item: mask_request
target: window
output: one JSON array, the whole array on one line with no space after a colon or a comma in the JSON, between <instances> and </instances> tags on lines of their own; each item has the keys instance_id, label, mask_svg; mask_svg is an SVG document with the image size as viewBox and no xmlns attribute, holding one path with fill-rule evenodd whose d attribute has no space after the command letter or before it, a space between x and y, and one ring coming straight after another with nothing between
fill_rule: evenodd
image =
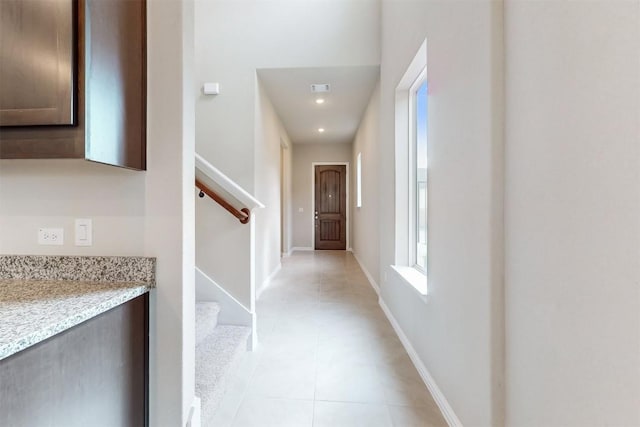
<instances>
[{"instance_id":1,"label":"window","mask_svg":"<svg viewBox=\"0 0 640 427\"><path fill-rule=\"evenodd\" d=\"M361 178L362 174L361 155L360 151L357 156L356 167L356 207L362 207L362 189L361 184L362 180Z\"/></svg>"},{"instance_id":2,"label":"window","mask_svg":"<svg viewBox=\"0 0 640 427\"><path fill-rule=\"evenodd\" d=\"M425 39L396 88L395 129L395 216L396 220L395 237L395 263L392 267L404 281L414 288L421 296L426 298L428 261L427 252L428 223L427 218L428 181L427 162L427 134L428 118L427 114L428 98L427 63L427 43Z\"/></svg>"},{"instance_id":3,"label":"window","mask_svg":"<svg viewBox=\"0 0 640 427\"><path fill-rule=\"evenodd\" d=\"M410 163L410 193L409 197L410 207L410 217L409 221L410 233L410 264L422 272L426 272L427 246L427 113L427 92L426 69L423 69L418 77L411 87L409 98L411 112L409 124L411 128L409 145L410 151L409 159Z\"/></svg>"}]
</instances>

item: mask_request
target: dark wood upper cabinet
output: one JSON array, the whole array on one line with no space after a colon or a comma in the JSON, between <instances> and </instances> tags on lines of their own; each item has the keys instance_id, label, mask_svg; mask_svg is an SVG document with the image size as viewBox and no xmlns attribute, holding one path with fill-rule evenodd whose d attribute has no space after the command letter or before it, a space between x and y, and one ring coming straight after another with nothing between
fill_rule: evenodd
<instances>
[{"instance_id":1,"label":"dark wood upper cabinet","mask_svg":"<svg viewBox=\"0 0 640 427\"><path fill-rule=\"evenodd\" d=\"M85 21L90 23L90 37L85 40L86 106L86 158L98 162L120 165L133 168L144 169L144 162L145 148L144 144L130 144L126 141L144 141L146 134L146 109L145 38L146 34L144 25L146 12L145 3L139 0L93 0L86 2ZM121 141L115 145L112 141Z\"/></svg>"},{"instance_id":2,"label":"dark wood upper cabinet","mask_svg":"<svg viewBox=\"0 0 640 427\"><path fill-rule=\"evenodd\" d=\"M0 8L0 126L46 125L74 125L74 85L75 77L74 54L74 17L72 0L1 0Z\"/></svg>"},{"instance_id":3,"label":"dark wood upper cabinet","mask_svg":"<svg viewBox=\"0 0 640 427\"><path fill-rule=\"evenodd\" d=\"M146 0L0 0L0 142L0 158L11 159L38 158L81 158L102 163L139 170L146 170ZM66 71L62 61L62 49L68 43L70 47L70 59L67 54ZM35 24L48 8L49 21L41 26ZM63 106L67 108L66 121L50 121L50 116L59 118L65 115ZM66 72L67 89L63 89L61 73Z\"/></svg>"}]
</instances>

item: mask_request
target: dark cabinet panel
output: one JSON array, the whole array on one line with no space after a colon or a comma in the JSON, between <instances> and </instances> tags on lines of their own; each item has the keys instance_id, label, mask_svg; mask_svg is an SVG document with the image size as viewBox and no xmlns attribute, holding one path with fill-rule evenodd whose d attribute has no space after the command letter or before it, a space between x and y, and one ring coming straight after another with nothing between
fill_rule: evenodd
<instances>
[{"instance_id":1,"label":"dark cabinet panel","mask_svg":"<svg viewBox=\"0 0 640 427\"><path fill-rule=\"evenodd\" d=\"M77 60L78 74L77 84L78 100L77 126L0 128L0 158L14 159L31 158L81 158L102 163L139 170L146 170L146 0L77 0L78 56Z\"/></svg>"},{"instance_id":2,"label":"dark cabinet panel","mask_svg":"<svg viewBox=\"0 0 640 427\"><path fill-rule=\"evenodd\" d=\"M1 0L0 5L0 126L49 125L70 125L74 123L74 28L75 18L73 0Z\"/></svg>"},{"instance_id":3,"label":"dark cabinet panel","mask_svg":"<svg viewBox=\"0 0 640 427\"><path fill-rule=\"evenodd\" d=\"M148 294L145 294L62 333L14 355L0 362L0 426L109 426L136 427L148 425Z\"/></svg>"},{"instance_id":4,"label":"dark cabinet panel","mask_svg":"<svg viewBox=\"0 0 640 427\"><path fill-rule=\"evenodd\" d=\"M146 5L144 1L118 0L92 0L86 2L85 21L90 23L85 49L86 97L86 158L94 161L138 169L145 169L146 109L145 30Z\"/></svg>"}]
</instances>

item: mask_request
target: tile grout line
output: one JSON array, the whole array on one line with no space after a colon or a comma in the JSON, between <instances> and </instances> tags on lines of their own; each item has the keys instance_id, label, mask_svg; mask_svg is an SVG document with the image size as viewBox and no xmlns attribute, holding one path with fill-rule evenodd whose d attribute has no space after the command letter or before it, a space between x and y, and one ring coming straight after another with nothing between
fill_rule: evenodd
<instances>
[{"instance_id":1,"label":"tile grout line","mask_svg":"<svg viewBox=\"0 0 640 427\"><path fill-rule=\"evenodd\" d=\"M317 387L319 366L319 362L318 358L319 350L320 331L319 330L320 326L319 321L319 307L316 312L317 319L314 319L319 323L317 324L318 330L316 335L315 352L314 356L315 362L315 369L314 390L314 394L312 416L312 427L314 427L316 418L316 407ZM316 291L315 302L319 306L320 300L320 295L322 287L322 280L319 276L317 277L315 276L316 272L314 275L314 279L318 279L319 283Z\"/></svg>"}]
</instances>

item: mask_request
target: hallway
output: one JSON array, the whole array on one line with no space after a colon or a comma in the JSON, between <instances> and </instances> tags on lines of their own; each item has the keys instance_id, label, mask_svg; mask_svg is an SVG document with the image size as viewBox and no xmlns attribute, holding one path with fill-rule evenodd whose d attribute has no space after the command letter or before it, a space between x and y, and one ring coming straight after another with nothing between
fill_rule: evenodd
<instances>
[{"instance_id":1,"label":"hallway","mask_svg":"<svg viewBox=\"0 0 640 427\"><path fill-rule=\"evenodd\" d=\"M282 261L282 268L257 302L259 346L256 352L248 353L239 370L238 376L231 384L216 416L215 426L255 427L291 427L424 426L447 426L443 418L407 354L378 304L377 296L351 253L342 251L317 251L313 252L297 252Z\"/></svg>"}]
</instances>

